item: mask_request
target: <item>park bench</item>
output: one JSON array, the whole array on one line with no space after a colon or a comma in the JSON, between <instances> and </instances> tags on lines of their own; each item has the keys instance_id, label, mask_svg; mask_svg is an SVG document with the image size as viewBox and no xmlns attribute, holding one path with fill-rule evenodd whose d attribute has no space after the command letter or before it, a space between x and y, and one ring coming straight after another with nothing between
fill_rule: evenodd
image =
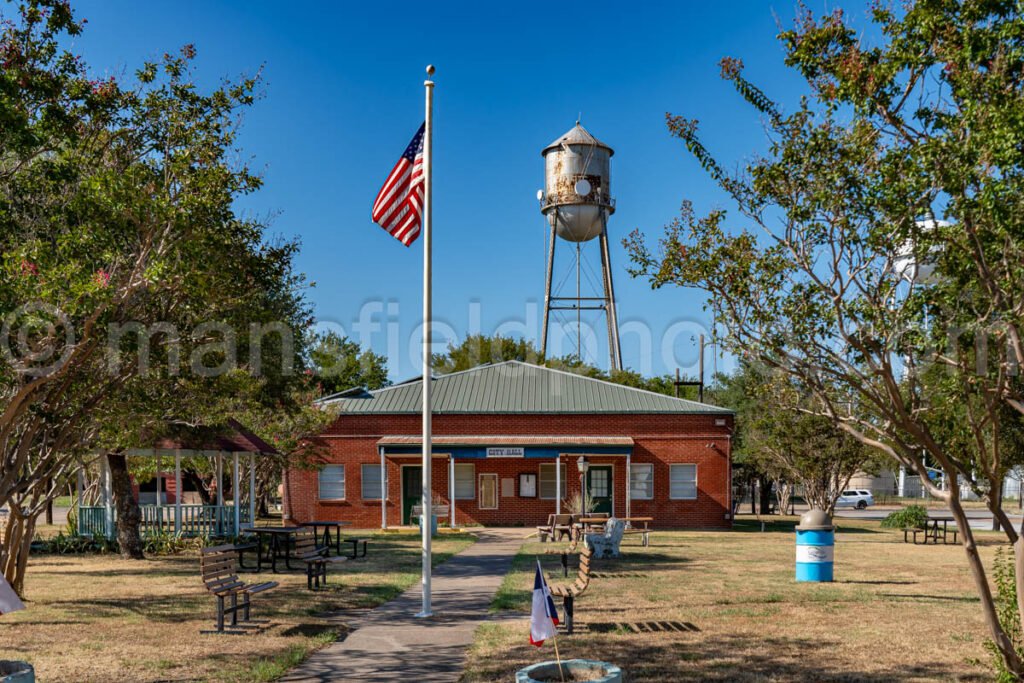
<instances>
[{"instance_id":1,"label":"park bench","mask_svg":"<svg viewBox=\"0 0 1024 683\"><path fill-rule=\"evenodd\" d=\"M572 583L558 584L548 584L552 596L562 597L566 621L566 633L570 635L573 633L574 614L574 599L584 593L589 586L591 571L591 561L593 554L593 549L585 547L580 551L579 562L579 567L576 580Z\"/></svg>"},{"instance_id":2,"label":"park bench","mask_svg":"<svg viewBox=\"0 0 1024 683\"><path fill-rule=\"evenodd\" d=\"M317 590L327 583L327 565L348 561L346 556L327 557L327 548L318 545L316 531L310 528L301 530L294 534L294 557L305 564L306 568L307 586L309 590Z\"/></svg>"},{"instance_id":3,"label":"park bench","mask_svg":"<svg viewBox=\"0 0 1024 683\"><path fill-rule=\"evenodd\" d=\"M553 541L560 540L566 536L572 536L572 514L550 514L546 525L536 527L541 542L546 542L549 538Z\"/></svg>"},{"instance_id":4,"label":"park bench","mask_svg":"<svg viewBox=\"0 0 1024 683\"><path fill-rule=\"evenodd\" d=\"M240 580L237 574L237 552L234 545L222 545L202 549L200 559L201 574L206 589L216 597L217 601L216 631L205 630L201 633L240 633L244 631L226 631L225 626L225 616L230 613L230 626L236 628L248 628L253 622L250 611L251 596L277 587L277 582L267 582L256 584L248 584ZM241 610L242 616L237 615ZM230 599L230 605L226 604Z\"/></svg>"},{"instance_id":5,"label":"park bench","mask_svg":"<svg viewBox=\"0 0 1024 683\"><path fill-rule=\"evenodd\" d=\"M578 553L579 536L574 537L569 545L560 549L553 549L545 550L543 554L550 555L559 555L563 570L563 577L568 577L568 559L569 555Z\"/></svg>"}]
</instances>

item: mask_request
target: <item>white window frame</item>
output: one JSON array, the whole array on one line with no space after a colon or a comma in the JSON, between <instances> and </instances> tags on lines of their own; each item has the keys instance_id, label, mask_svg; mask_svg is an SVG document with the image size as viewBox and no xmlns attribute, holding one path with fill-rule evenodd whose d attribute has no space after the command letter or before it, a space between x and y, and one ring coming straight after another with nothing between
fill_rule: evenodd
<instances>
[{"instance_id":1,"label":"white window frame","mask_svg":"<svg viewBox=\"0 0 1024 683\"><path fill-rule=\"evenodd\" d=\"M325 501L341 501L346 500L347 490L347 472L344 464L332 463L321 466L318 472L318 500ZM322 493L323 482L322 479L324 472L329 468L340 468L341 474L341 482L342 495L339 497L324 497Z\"/></svg>"},{"instance_id":2,"label":"white window frame","mask_svg":"<svg viewBox=\"0 0 1024 683\"><path fill-rule=\"evenodd\" d=\"M455 472L455 476L453 482L453 491L451 492L454 500L477 500L476 476L475 463L457 462L454 464ZM472 473L470 480L473 491L472 495L468 496L461 496L456 494L459 467L465 468L467 467L472 468Z\"/></svg>"},{"instance_id":3,"label":"white window frame","mask_svg":"<svg viewBox=\"0 0 1024 683\"><path fill-rule=\"evenodd\" d=\"M629 480L628 484L630 488L630 496L631 500L654 500L654 467L653 463L638 463L634 462L630 464ZM650 495L638 495L633 486L633 473L636 468L644 468L649 470L650 474L648 484L650 488Z\"/></svg>"},{"instance_id":4,"label":"white window frame","mask_svg":"<svg viewBox=\"0 0 1024 683\"><path fill-rule=\"evenodd\" d=\"M478 476L478 496L479 502L477 507L481 510L495 510L499 509L500 493L500 479L497 473L480 473ZM485 478L493 478L495 482L494 497L494 507L484 507L484 498L482 494L482 483Z\"/></svg>"},{"instance_id":5,"label":"white window frame","mask_svg":"<svg viewBox=\"0 0 1024 683\"><path fill-rule=\"evenodd\" d=\"M544 480L542 474L543 468L547 467L554 468L556 463L539 463L537 475L537 498L541 500L553 500L560 499L564 500L567 496L567 465L564 461L558 464L562 468L561 485L561 496L544 496L542 493L542 484Z\"/></svg>"},{"instance_id":6,"label":"white window frame","mask_svg":"<svg viewBox=\"0 0 1024 683\"><path fill-rule=\"evenodd\" d=\"M669 498L672 500L696 500L699 494L698 475L698 466L694 463L670 463L669 482ZM672 494L673 480L673 471L679 467L693 467L693 478L694 496L676 496Z\"/></svg>"},{"instance_id":7,"label":"white window frame","mask_svg":"<svg viewBox=\"0 0 1024 683\"><path fill-rule=\"evenodd\" d=\"M365 473L367 468L370 468L378 473L378 478L381 468L379 464L372 464L362 463L360 469L360 475L361 498L368 501L381 501L381 488L379 479L377 481L372 494L368 496L366 488L366 478ZM387 490L387 469L384 467L384 489Z\"/></svg>"}]
</instances>

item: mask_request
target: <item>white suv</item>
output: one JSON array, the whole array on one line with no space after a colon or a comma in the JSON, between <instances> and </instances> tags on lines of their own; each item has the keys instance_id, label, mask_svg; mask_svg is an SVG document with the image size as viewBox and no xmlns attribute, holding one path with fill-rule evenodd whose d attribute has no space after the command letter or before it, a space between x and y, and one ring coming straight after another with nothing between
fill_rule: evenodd
<instances>
[{"instance_id":1,"label":"white suv","mask_svg":"<svg viewBox=\"0 0 1024 683\"><path fill-rule=\"evenodd\" d=\"M867 490L845 490L838 499L836 505L838 507L853 507L857 509L865 509L869 506L874 504L873 496L871 492Z\"/></svg>"}]
</instances>

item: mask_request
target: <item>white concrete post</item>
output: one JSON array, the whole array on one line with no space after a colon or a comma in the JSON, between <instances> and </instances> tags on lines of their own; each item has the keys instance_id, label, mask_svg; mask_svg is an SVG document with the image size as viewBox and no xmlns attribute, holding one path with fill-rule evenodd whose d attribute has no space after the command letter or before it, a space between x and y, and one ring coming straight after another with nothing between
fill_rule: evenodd
<instances>
[{"instance_id":1,"label":"white concrete post","mask_svg":"<svg viewBox=\"0 0 1024 683\"><path fill-rule=\"evenodd\" d=\"M627 518L631 517L631 454L627 452L626 459L626 472L625 511L625 515ZM627 521L627 527L631 525Z\"/></svg>"},{"instance_id":2,"label":"white concrete post","mask_svg":"<svg viewBox=\"0 0 1024 683\"><path fill-rule=\"evenodd\" d=\"M450 507L449 526L451 529L455 529L455 506L454 489L455 483L454 456L450 454L449 459L449 487L448 485Z\"/></svg>"},{"instance_id":3,"label":"white concrete post","mask_svg":"<svg viewBox=\"0 0 1024 683\"><path fill-rule=\"evenodd\" d=\"M387 529L387 514L386 509L387 495L386 472L386 462L383 447L379 448L380 458L380 470L381 502L381 529Z\"/></svg>"},{"instance_id":4,"label":"white concrete post","mask_svg":"<svg viewBox=\"0 0 1024 683\"><path fill-rule=\"evenodd\" d=\"M233 481L232 485L233 499L234 527L233 535L237 535L240 527L240 507L239 488L240 484L239 475L239 456L237 452L233 454Z\"/></svg>"},{"instance_id":5,"label":"white concrete post","mask_svg":"<svg viewBox=\"0 0 1024 683\"><path fill-rule=\"evenodd\" d=\"M560 454L556 454L555 460L556 470L556 514L561 514L561 489L560 458ZM539 481L538 483L538 489L539 487Z\"/></svg>"},{"instance_id":6,"label":"white concrete post","mask_svg":"<svg viewBox=\"0 0 1024 683\"><path fill-rule=\"evenodd\" d=\"M179 451L175 451L175 487L176 491L175 502L175 534L180 535L182 531L182 514L181 506L182 492L181 469L181 456Z\"/></svg>"}]
</instances>

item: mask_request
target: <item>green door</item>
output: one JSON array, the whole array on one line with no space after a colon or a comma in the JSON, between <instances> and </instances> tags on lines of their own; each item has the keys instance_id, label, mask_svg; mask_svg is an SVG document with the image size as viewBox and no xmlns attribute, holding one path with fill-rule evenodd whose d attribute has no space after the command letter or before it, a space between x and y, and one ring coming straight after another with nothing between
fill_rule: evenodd
<instances>
[{"instance_id":1,"label":"green door","mask_svg":"<svg viewBox=\"0 0 1024 683\"><path fill-rule=\"evenodd\" d=\"M422 496L422 466L404 466L402 469L402 524L405 525L412 523L411 516L412 507L419 504Z\"/></svg>"},{"instance_id":2,"label":"green door","mask_svg":"<svg viewBox=\"0 0 1024 683\"><path fill-rule=\"evenodd\" d=\"M597 466L591 465L587 473L588 489L592 501L590 512L612 514L612 494L613 490L612 481L612 466Z\"/></svg>"}]
</instances>

